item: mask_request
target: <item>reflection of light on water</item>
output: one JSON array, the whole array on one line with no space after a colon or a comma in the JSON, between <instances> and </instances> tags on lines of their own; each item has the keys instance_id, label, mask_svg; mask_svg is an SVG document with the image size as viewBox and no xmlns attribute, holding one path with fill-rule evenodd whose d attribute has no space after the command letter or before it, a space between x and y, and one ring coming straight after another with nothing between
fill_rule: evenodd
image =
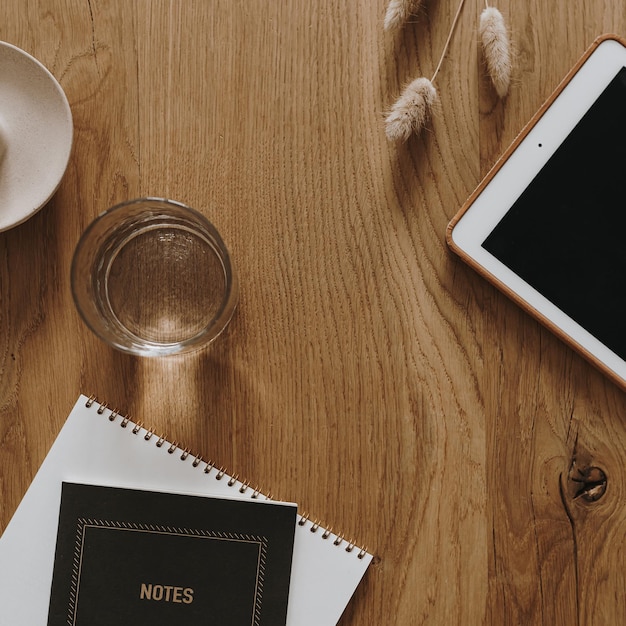
<instances>
[{"instance_id":1,"label":"reflection of light on water","mask_svg":"<svg viewBox=\"0 0 626 626\"><path fill-rule=\"evenodd\" d=\"M224 297L226 284L223 266L215 251L204 239L191 234L184 229L169 226L149 229L137 234L120 249L111 264L107 284L107 292L111 310L122 327L134 336L160 344L166 344L189 340L205 329L219 310Z\"/></svg>"},{"instance_id":2,"label":"reflection of light on water","mask_svg":"<svg viewBox=\"0 0 626 626\"><path fill-rule=\"evenodd\" d=\"M151 324L153 331L157 338L167 338L164 340L174 340L179 337L183 339L187 339L187 333L184 332L185 328L181 321L180 315L174 318L167 315L166 311L161 315L156 315L152 317Z\"/></svg>"}]
</instances>

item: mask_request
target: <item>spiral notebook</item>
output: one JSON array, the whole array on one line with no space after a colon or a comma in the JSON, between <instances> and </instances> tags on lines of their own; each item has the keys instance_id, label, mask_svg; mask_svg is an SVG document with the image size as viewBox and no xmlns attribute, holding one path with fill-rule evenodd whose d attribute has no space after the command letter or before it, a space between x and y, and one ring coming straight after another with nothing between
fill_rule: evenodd
<instances>
[{"instance_id":1,"label":"spiral notebook","mask_svg":"<svg viewBox=\"0 0 626 626\"><path fill-rule=\"evenodd\" d=\"M157 435L153 431L86 396L80 396L13 517L0 539L0 626L42 626L47 622L62 485L63 481L89 484L246 499L267 499L248 483L226 473L224 469ZM288 626L330 626L336 624L370 563L373 556L342 536L325 529L306 516L298 515L295 529L287 619Z\"/></svg>"}]
</instances>

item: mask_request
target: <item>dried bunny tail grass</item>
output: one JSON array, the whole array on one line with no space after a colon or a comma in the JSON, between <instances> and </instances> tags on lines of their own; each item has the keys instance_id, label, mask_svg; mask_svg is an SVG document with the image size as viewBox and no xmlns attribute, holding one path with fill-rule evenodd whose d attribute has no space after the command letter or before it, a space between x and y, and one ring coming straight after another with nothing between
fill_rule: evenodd
<instances>
[{"instance_id":1,"label":"dried bunny tail grass","mask_svg":"<svg viewBox=\"0 0 626 626\"><path fill-rule=\"evenodd\" d=\"M434 106L438 99L437 91L430 80L423 76L412 81L405 89L393 106L386 119L386 137L392 141L406 141L414 133L419 133L430 117Z\"/></svg>"},{"instance_id":2,"label":"dried bunny tail grass","mask_svg":"<svg viewBox=\"0 0 626 626\"><path fill-rule=\"evenodd\" d=\"M497 8L488 6L481 13L479 31L488 72L499 98L504 98L508 91L510 83L512 67L509 37L503 16Z\"/></svg>"},{"instance_id":3,"label":"dried bunny tail grass","mask_svg":"<svg viewBox=\"0 0 626 626\"><path fill-rule=\"evenodd\" d=\"M412 133L419 133L431 116L433 109L438 102L438 94L434 84L436 78L441 67L465 1L460 1L436 69L431 79L421 77L414 80L406 87L398 100L396 101L386 119L386 134L388 139L394 141L406 141Z\"/></svg>"},{"instance_id":4,"label":"dried bunny tail grass","mask_svg":"<svg viewBox=\"0 0 626 626\"><path fill-rule=\"evenodd\" d=\"M409 18L417 13L421 6L423 0L390 0L387 9L385 17L384 26L384 30L393 30L402 27L409 19Z\"/></svg>"}]
</instances>

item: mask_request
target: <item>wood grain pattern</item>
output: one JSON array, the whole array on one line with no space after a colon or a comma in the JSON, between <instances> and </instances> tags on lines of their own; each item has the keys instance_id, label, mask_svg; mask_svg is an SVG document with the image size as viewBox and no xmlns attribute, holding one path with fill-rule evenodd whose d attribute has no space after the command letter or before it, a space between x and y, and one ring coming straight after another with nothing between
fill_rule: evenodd
<instances>
[{"instance_id":1,"label":"wood grain pattern","mask_svg":"<svg viewBox=\"0 0 626 626\"><path fill-rule=\"evenodd\" d=\"M388 144L384 134L383 115L408 80L433 73L458 4L431 0L402 31L383 32L385 1L356 5L339 1L155 0L4 0L0 38L23 48L41 60L62 83L72 107L76 132L73 156L61 187L47 207L26 223L0 236L0 528L5 527L79 392L93 393L209 456L366 544L378 556L342 619L342 624L614 624L624 623L626 414L624 393L452 255L445 245L445 227L482 177L596 36L608 31L626 35L626 12L617 0L584 3L501 0L498 5L509 25L515 50L513 85L505 102L496 99L479 56L477 25L484 2L467 0L437 82L441 104L427 130L401 147ZM102 210L117 201L148 194L169 196L198 208L219 227L237 265L242 289L239 309L224 338L205 352L163 360L141 360L111 351L88 332L74 311L68 282L72 251L83 229ZM571 477L587 466L598 466L609 476L606 494L595 503L578 498Z\"/></svg>"}]
</instances>

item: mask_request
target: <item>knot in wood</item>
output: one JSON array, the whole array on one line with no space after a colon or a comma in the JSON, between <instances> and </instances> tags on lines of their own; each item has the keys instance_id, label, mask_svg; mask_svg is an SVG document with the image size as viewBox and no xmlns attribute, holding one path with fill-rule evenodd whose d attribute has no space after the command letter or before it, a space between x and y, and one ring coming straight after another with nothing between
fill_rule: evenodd
<instances>
[{"instance_id":1,"label":"knot in wood","mask_svg":"<svg viewBox=\"0 0 626 626\"><path fill-rule=\"evenodd\" d=\"M570 476L570 480L575 483L576 487L574 499L581 499L587 502L594 502L600 499L606 493L608 479L605 472L597 467L594 466L583 469L578 468L575 474Z\"/></svg>"}]
</instances>

